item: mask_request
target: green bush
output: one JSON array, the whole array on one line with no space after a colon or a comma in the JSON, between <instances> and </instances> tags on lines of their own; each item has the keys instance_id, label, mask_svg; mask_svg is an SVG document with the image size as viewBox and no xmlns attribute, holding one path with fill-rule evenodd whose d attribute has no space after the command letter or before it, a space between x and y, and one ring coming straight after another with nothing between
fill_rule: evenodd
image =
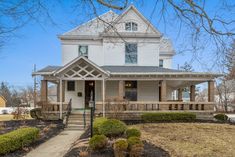
<instances>
[{"instance_id":1,"label":"green bush","mask_svg":"<svg viewBox=\"0 0 235 157\"><path fill-rule=\"evenodd\" d=\"M114 149L117 150L127 150L128 146L127 140L125 139L119 139L115 141L114 145Z\"/></svg>"},{"instance_id":2,"label":"green bush","mask_svg":"<svg viewBox=\"0 0 235 157\"><path fill-rule=\"evenodd\" d=\"M129 137L127 141L128 143L128 148L130 149L133 147L131 146L138 145L143 145L143 144L139 137L130 137L130 139Z\"/></svg>"},{"instance_id":3,"label":"green bush","mask_svg":"<svg viewBox=\"0 0 235 157\"><path fill-rule=\"evenodd\" d=\"M108 120L109 119L102 117L98 117L100 118L95 118L93 125L93 134L95 135L99 135L100 133L99 132L99 128L102 123Z\"/></svg>"},{"instance_id":4,"label":"green bush","mask_svg":"<svg viewBox=\"0 0 235 157\"><path fill-rule=\"evenodd\" d=\"M142 120L145 122L153 122L170 121L194 121L196 118L196 114L188 112L160 112L158 113L143 113L141 116Z\"/></svg>"},{"instance_id":5,"label":"green bush","mask_svg":"<svg viewBox=\"0 0 235 157\"><path fill-rule=\"evenodd\" d=\"M99 129L99 133L104 135L108 137L116 137L120 136L124 134L127 128L126 124L121 121L114 119L108 119L108 120L103 122L100 126Z\"/></svg>"},{"instance_id":6,"label":"green bush","mask_svg":"<svg viewBox=\"0 0 235 157\"><path fill-rule=\"evenodd\" d=\"M89 141L89 147L93 150L99 150L103 149L107 146L108 142L107 138L105 137L107 136L101 135L94 135Z\"/></svg>"},{"instance_id":7,"label":"green bush","mask_svg":"<svg viewBox=\"0 0 235 157\"><path fill-rule=\"evenodd\" d=\"M214 118L220 121L227 121L228 120L228 116L224 114L218 114L214 116Z\"/></svg>"},{"instance_id":8,"label":"green bush","mask_svg":"<svg viewBox=\"0 0 235 157\"><path fill-rule=\"evenodd\" d=\"M41 119L42 117L41 108L35 108L31 110L30 111L30 116L35 119Z\"/></svg>"},{"instance_id":9,"label":"green bush","mask_svg":"<svg viewBox=\"0 0 235 157\"><path fill-rule=\"evenodd\" d=\"M133 128L128 129L126 130L126 134L127 138L132 137L140 137L141 136L141 132L137 129Z\"/></svg>"},{"instance_id":10,"label":"green bush","mask_svg":"<svg viewBox=\"0 0 235 157\"><path fill-rule=\"evenodd\" d=\"M39 135L39 130L40 129L31 127L27 127L25 128L21 128L5 134L1 135L0 136L0 154L5 154L14 151L30 144L36 140L38 139Z\"/></svg>"}]
</instances>

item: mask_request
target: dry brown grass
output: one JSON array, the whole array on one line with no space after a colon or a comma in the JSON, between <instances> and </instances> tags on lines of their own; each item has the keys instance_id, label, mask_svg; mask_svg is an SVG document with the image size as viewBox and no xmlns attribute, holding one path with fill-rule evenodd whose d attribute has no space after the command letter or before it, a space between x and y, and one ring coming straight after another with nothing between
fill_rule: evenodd
<instances>
[{"instance_id":1,"label":"dry brown grass","mask_svg":"<svg viewBox=\"0 0 235 157\"><path fill-rule=\"evenodd\" d=\"M16 120L13 118L14 116L10 114L3 114L5 115L0 115L0 121L3 121ZM32 119L30 115L28 115L27 114L26 119Z\"/></svg>"},{"instance_id":2,"label":"dry brown grass","mask_svg":"<svg viewBox=\"0 0 235 157\"><path fill-rule=\"evenodd\" d=\"M143 140L149 141L157 146L162 148L170 153L171 156L180 157L235 157L235 125L222 124L200 123L161 123L159 124L144 124L134 125L133 127L141 130Z\"/></svg>"}]
</instances>

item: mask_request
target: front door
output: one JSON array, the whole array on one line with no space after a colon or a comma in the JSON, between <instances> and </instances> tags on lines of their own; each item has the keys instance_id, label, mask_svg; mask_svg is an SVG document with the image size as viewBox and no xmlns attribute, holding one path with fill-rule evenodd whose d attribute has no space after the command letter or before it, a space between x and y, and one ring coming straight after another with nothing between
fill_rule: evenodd
<instances>
[{"instance_id":1,"label":"front door","mask_svg":"<svg viewBox=\"0 0 235 157\"><path fill-rule=\"evenodd\" d=\"M94 102L95 98L95 81L85 81L85 108L89 108L89 102L91 98L92 95L92 99Z\"/></svg>"}]
</instances>

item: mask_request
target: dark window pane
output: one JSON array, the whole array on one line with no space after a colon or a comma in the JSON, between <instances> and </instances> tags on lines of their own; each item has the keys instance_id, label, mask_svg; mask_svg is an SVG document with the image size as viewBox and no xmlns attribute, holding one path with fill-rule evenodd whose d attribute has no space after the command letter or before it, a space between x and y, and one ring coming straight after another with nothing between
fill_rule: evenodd
<instances>
[{"instance_id":1,"label":"dark window pane","mask_svg":"<svg viewBox=\"0 0 235 157\"><path fill-rule=\"evenodd\" d=\"M88 58L88 46L80 45L79 48L79 56L84 56Z\"/></svg>"},{"instance_id":2,"label":"dark window pane","mask_svg":"<svg viewBox=\"0 0 235 157\"><path fill-rule=\"evenodd\" d=\"M125 81L125 98L130 101L137 101L137 81Z\"/></svg>"},{"instance_id":3,"label":"dark window pane","mask_svg":"<svg viewBox=\"0 0 235 157\"><path fill-rule=\"evenodd\" d=\"M136 64L137 62L137 44L133 43L135 44L131 43L132 44L128 43L125 45L125 63L127 63Z\"/></svg>"},{"instance_id":4,"label":"dark window pane","mask_svg":"<svg viewBox=\"0 0 235 157\"><path fill-rule=\"evenodd\" d=\"M75 81L68 81L67 84L67 91L75 91Z\"/></svg>"}]
</instances>

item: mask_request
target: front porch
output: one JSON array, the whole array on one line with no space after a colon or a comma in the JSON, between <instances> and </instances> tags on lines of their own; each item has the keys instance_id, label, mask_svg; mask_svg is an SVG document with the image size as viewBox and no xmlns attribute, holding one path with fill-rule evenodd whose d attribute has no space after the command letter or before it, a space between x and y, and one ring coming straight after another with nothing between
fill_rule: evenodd
<instances>
[{"instance_id":1,"label":"front porch","mask_svg":"<svg viewBox=\"0 0 235 157\"><path fill-rule=\"evenodd\" d=\"M182 112L186 111L200 113L214 113L214 78L219 76L219 75L208 73L204 73L186 72L155 67L125 66L106 66L100 67L84 57L79 57L67 65L46 72L42 70L34 74L37 75L42 75L43 79L41 82L41 101L45 102L47 105L42 106L45 114L52 112L59 114L59 118L63 120L63 115L71 110L88 108L89 100L91 99L95 101L95 113L100 115L107 116L119 114L125 114L127 118L131 114L139 114L145 112L169 112L178 111ZM204 82L208 82L208 97L206 102L196 102L196 85ZM52 105L48 100L48 82L54 83L57 87L57 102ZM187 86L190 90L190 99L188 102L184 102L182 98L182 90Z\"/></svg>"}]
</instances>

